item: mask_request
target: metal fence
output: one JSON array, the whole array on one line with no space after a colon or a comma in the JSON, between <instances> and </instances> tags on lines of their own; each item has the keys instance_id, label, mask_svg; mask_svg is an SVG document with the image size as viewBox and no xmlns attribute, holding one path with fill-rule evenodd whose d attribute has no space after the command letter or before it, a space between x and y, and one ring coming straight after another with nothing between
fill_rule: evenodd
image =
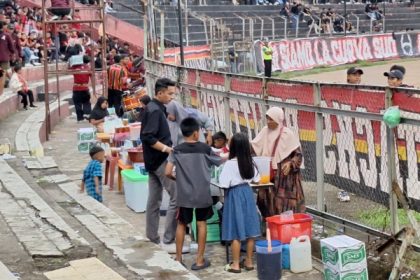
<instances>
[{"instance_id":1,"label":"metal fence","mask_svg":"<svg viewBox=\"0 0 420 280\"><path fill-rule=\"evenodd\" d=\"M252 140L265 124L265 111L272 106L279 106L285 110L285 124L300 135L304 158L304 164L302 171L307 204L341 217L373 226L363 217L374 218L368 215L383 210L384 220L379 227L383 230L398 231L397 210L398 204L390 186L395 180L409 199L411 208L420 212L420 91L411 89L392 89L381 87L310 83L238 75L194 69L159 63L154 61L147 61L147 84L151 93L156 79L162 77L170 78L178 82L180 87L180 98L185 105L198 108L210 116L214 118L216 130L220 130L229 135L239 132L246 132ZM402 113L402 123L395 129L388 128L382 120L383 113L389 106L398 105ZM351 201L346 203L338 201L337 194L340 189L351 193Z\"/></svg>"}]
</instances>

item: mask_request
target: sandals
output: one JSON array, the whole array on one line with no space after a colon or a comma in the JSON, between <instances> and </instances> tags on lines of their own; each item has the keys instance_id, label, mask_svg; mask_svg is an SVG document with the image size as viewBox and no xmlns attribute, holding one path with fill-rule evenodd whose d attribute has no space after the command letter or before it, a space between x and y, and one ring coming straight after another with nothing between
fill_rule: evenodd
<instances>
[{"instance_id":1,"label":"sandals","mask_svg":"<svg viewBox=\"0 0 420 280\"><path fill-rule=\"evenodd\" d=\"M226 271L230 273L237 273L235 274L241 273L241 269L233 269L231 266L232 263L228 264L227 264L224 269Z\"/></svg>"},{"instance_id":2,"label":"sandals","mask_svg":"<svg viewBox=\"0 0 420 280\"><path fill-rule=\"evenodd\" d=\"M204 261L203 265L199 266L195 263L191 266L191 270L194 270L195 271L204 269L210 266L211 265L210 261L209 261L206 259L204 259Z\"/></svg>"},{"instance_id":3,"label":"sandals","mask_svg":"<svg viewBox=\"0 0 420 280\"><path fill-rule=\"evenodd\" d=\"M241 263L240 261L240 268L242 268L246 270L247 271L251 271L255 269L254 266L249 267L245 265L245 259L242 259Z\"/></svg>"}]
</instances>

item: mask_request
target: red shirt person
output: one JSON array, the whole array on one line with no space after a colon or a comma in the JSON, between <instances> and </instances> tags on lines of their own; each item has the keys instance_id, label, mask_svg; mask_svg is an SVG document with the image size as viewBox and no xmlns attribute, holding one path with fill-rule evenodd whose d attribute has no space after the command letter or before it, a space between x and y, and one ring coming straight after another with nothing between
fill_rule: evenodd
<instances>
[{"instance_id":1,"label":"red shirt person","mask_svg":"<svg viewBox=\"0 0 420 280\"><path fill-rule=\"evenodd\" d=\"M128 89L128 81L129 83L128 77L129 71L128 73L127 65L130 59L126 56L122 57L118 55L114 57L116 64L111 65L108 71L108 92L109 106L115 108L117 115L121 117L123 113L122 106L121 108L122 101L122 97L124 90Z\"/></svg>"},{"instance_id":2,"label":"red shirt person","mask_svg":"<svg viewBox=\"0 0 420 280\"><path fill-rule=\"evenodd\" d=\"M78 122L82 121L87 118L88 118L91 112L91 108L89 86L89 82L91 78L91 73L89 73L90 69L90 60L89 56L84 55L83 58L83 65L77 65L73 66L69 69L74 70L84 71L86 73L81 73L73 74L74 81L73 88L73 97L72 97L75 107L76 114Z\"/></svg>"}]
</instances>

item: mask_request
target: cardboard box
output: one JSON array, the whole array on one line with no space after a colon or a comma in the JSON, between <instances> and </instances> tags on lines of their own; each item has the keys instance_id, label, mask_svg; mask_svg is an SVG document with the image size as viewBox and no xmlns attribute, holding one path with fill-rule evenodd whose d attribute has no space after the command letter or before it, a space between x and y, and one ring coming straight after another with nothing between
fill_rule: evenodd
<instances>
[{"instance_id":1,"label":"cardboard box","mask_svg":"<svg viewBox=\"0 0 420 280\"><path fill-rule=\"evenodd\" d=\"M329 238L321 239L321 251L322 259L323 263L338 272L342 272L357 269L363 269L367 267L366 255L365 246L364 242L358 240L345 235L339 235Z\"/></svg>"},{"instance_id":2,"label":"cardboard box","mask_svg":"<svg viewBox=\"0 0 420 280\"><path fill-rule=\"evenodd\" d=\"M346 271L342 272L338 272L333 269L327 265L324 265L324 280L368 280L368 270L367 268L363 268Z\"/></svg>"},{"instance_id":3,"label":"cardboard box","mask_svg":"<svg viewBox=\"0 0 420 280\"><path fill-rule=\"evenodd\" d=\"M91 148L97 144L96 141L80 141L78 144L78 150L81 154L82 153L88 154Z\"/></svg>"},{"instance_id":4,"label":"cardboard box","mask_svg":"<svg viewBox=\"0 0 420 280\"><path fill-rule=\"evenodd\" d=\"M95 141L96 139L96 132L95 128L80 128L78 131L78 141L82 142L89 141Z\"/></svg>"}]
</instances>

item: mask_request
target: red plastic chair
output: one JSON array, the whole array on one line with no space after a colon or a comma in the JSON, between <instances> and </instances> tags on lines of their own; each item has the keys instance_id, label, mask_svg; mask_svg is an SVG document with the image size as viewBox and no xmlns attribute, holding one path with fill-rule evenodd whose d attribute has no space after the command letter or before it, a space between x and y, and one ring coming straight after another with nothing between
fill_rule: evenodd
<instances>
[{"instance_id":1,"label":"red plastic chair","mask_svg":"<svg viewBox=\"0 0 420 280\"><path fill-rule=\"evenodd\" d=\"M114 182L114 178L115 172L116 166L117 168L119 157L117 152L114 156L112 154L107 156L106 155L105 174L105 185L107 185L109 186L109 190L113 190ZM108 183L109 181L109 185Z\"/></svg>"}]
</instances>

